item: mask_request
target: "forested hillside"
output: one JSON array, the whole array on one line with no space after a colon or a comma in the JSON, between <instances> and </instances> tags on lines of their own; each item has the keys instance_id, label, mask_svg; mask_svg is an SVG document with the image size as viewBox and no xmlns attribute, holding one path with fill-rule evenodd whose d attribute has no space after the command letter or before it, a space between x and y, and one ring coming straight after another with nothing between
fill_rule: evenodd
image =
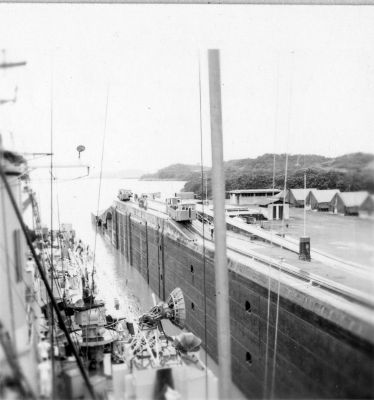
<instances>
[{"instance_id":1,"label":"forested hillside","mask_svg":"<svg viewBox=\"0 0 374 400\"><path fill-rule=\"evenodd\" d=\"M141 176L141 180L172 180L187 181L191 179L195 176L201 176L201 165L174 164L169 166L161 169L153 174L145 174Z\"/></svg>"},{"instance_id":2,"label":"forested hillside","mask_svg":"<svg viewBox=\"0 0 374 400\"><path fill-rule=\"evenodd\" d=\"M374 193L374 155L365 153L354 153L332 158L316 155L288 155L287 182L287 188L302 188L304 184L304 171L306 174L307 186L320 189L330 189L337 188L343 191L367 190ZM286 154L265 154L253 159L249 158L236 160L225 161L226 190L264 188L270 188L273 184L273 174L275 187L281 189L284 185ZM155 179L186 180L184 191L193 191L197 194L201 193L201 174L199 166L176 164L162 169L155 174L141 177L147 179ZM210 169L206 173L208 177L208 197L210 194Z\"/></svg>"}]
</instances>

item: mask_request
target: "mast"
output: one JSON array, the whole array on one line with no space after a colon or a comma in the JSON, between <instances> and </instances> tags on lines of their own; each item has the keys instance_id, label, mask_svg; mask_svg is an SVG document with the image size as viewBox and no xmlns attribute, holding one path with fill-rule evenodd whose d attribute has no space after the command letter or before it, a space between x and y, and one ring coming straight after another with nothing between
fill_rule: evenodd
<instances>
[{"instance_id":1,"label":"mast","mask_svg":"<svg viewBox=\"0 0 374 400\"><path fill-rule=\"evenodd\" d=\"M54 278L55 273L54 270L54 265L53 242L53 178L54 180L53 171L53 68L51 74L50 102L50 169L50 224L51 226L50 230L51 234L50 241L50 275L51 289L53 294ZM54 312L52 303L50 303L50 333L51 355L52 388L51 394L53 400L55 397L55 388L56 384L55 371L55 358L54 349L55 345L54 336Z\"/></svg>"},{"instance_id":2,"label":"mast","mask_svg":"<svg viewBox=\"0 0 374 400\"><path fill-rule=\"evenodd\" d=\"M219 372L219 395L221 399L226 399L230 398L231 386L231 341L230 330L229 297L228 272L227 263L226 240L225 201L225 181L223 163L223 145L222 122L221 99L220 62L220 57L219 50L215 49L208 50L209 78L210 115L211 125L212 167L212 181L214 212L215 267L216 306L217 318L217 340Z\"/></svg>"}]
</instances>

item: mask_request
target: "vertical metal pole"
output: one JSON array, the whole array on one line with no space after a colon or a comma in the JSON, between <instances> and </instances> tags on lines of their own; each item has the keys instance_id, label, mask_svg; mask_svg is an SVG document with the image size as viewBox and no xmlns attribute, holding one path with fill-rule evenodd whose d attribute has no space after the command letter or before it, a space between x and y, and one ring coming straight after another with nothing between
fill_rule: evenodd
<instances>
[{"instance_id":1,"label":"vertical metal pole","mask_svg":"<svg viewBox=\"0 0 374 400\"><path fill-rule=\"evenodd\" d=\"M149 253L148 236L148 224L146 220L145 224L145 228L146 244L146 258L147 276L147 282L149 286L150 275L149 266Z\"/></svg>"},{"instance_id":2,"label":"vertical metal pole","mask_svg":"<svg viewBox=\"0 0 374 400\"><path fill-rule=\"evenodd\" d=\"M306 235L306 170L304 170L304 211L303 215L304 219L304 227L303 232L304 238Z\"/></svg>"},{"instance_id":3,"label":"vertical metal pole","mask_svg":"<svg viewBox=\"0 0 374 400\"><path fill-rule=\"evenodd\" d=\"M283 203L282 222L282 237L285 237L284 227L285 213L286 194L287 192L287 183L288 165L288 153L286 153L285 170L284 189L283 193L284 193L283 199Z\"/></svg>"},{"instance_id":4,"label":"vertical metal pole","mask_svg":"<svg viewBox=\"0 0 374 400\"><path fill-rule=\"evenodd\" d=\"M216 301L217 321L217 339L219 374L219 395L221 399L226 399L230 398L231 388L231 352L230 329L229 300L229 290L226 245L225 198L225 181L223 163L223 146L222 123L221 100L220 63L219 49L212 49L208 51L209 75L209 86L211 133L212 157L212 181L214 213L215 267Z\"/></svg>"},{"instance_id":5,"label":"vertical metal pole","mask_svg":"<svg viewBox=\"0 0 374 400\"><path fill-rule=\"evenodd\" d=\"M206 175L206 204L208 204L208 178Z\"/></svg>"},{"instance_id":6,"label":"vertical metal pole","mask_svg":"<svg viewBox=\"0 0 374 400\"><path fill-rule=\"evenodd\" d=\"M53 246L53 182L54 178L53 171L53 89L54 91L53 82L53 65L52 63L51 74L50 103L50 145L51 149L50 164L50 210L51 237L50 250L51 254L50 259L51 289L53 294L54 278L54 269ZM50 327L51 359L52 383L51 398L55 399L56 382L55 371L55 358L54 349L55 345L54 336L54 312L52 303L50 303Z\"/></svg>"}]
</instances>

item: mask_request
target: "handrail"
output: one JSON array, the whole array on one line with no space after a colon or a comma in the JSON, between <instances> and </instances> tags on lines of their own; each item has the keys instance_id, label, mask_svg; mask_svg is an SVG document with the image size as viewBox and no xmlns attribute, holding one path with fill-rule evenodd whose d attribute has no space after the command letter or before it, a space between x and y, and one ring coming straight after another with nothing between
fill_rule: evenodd
<instances>
[{"instance_id":1,"label":"handrail","mask_svg":"<svg viewBox=\"0 0 374 400\"><path fill-rule=\"evenodd\" d=\"M271 267L282 271L297 278L319 286L324 289L342 296L348 299L369 307L374 308L374 299L372 296L371 298L357 290L353 289L341 284L312 273L300 270L299 268L283 262L281 263L269 257L261 255L250 250L244 251L229 244L228 249L232 250L243 255L248 256L255 260L265 264Z\"/></svg>"},{"instance_id":2,"label":"handrail","mask_svg":"<svg viewBox=\"0 0 374 400\"><path fill-rule=\"evenodd\" d=\"M234 246L228 244L227 248L240 254L251 258L257 261L267 265L275 269L280 269L284 272L297 278L311 283L329 291L344 297L350 300L371 308L374 308L374 296L370 297L366 294L342 284L320 276L314 273L303 271L299 268L287 263L281 263L274 259L265 255L261 255L254 251L248 249L244 251ZM200 234L198 230L194 228L196 232Z\"/></svg>"}]
</instances>

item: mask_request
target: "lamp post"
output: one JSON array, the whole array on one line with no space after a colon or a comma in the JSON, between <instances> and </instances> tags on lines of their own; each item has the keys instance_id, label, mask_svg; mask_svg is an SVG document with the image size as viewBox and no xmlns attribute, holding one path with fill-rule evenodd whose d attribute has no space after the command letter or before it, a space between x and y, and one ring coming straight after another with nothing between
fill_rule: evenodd
<instances>
[{"instance_id":1,"label":"lamp post","mask_svg":"<svg viewBox=\"0 0 374 400\"><path fill-rule=\"evenodd\" d=\"M304 168L304 197L303 226L303 235L300 239L299 248L299 259L306 261L310 261L311 260L310 249L310 237L306 237L306 168Z\"/></svg>"}]
</instances>

